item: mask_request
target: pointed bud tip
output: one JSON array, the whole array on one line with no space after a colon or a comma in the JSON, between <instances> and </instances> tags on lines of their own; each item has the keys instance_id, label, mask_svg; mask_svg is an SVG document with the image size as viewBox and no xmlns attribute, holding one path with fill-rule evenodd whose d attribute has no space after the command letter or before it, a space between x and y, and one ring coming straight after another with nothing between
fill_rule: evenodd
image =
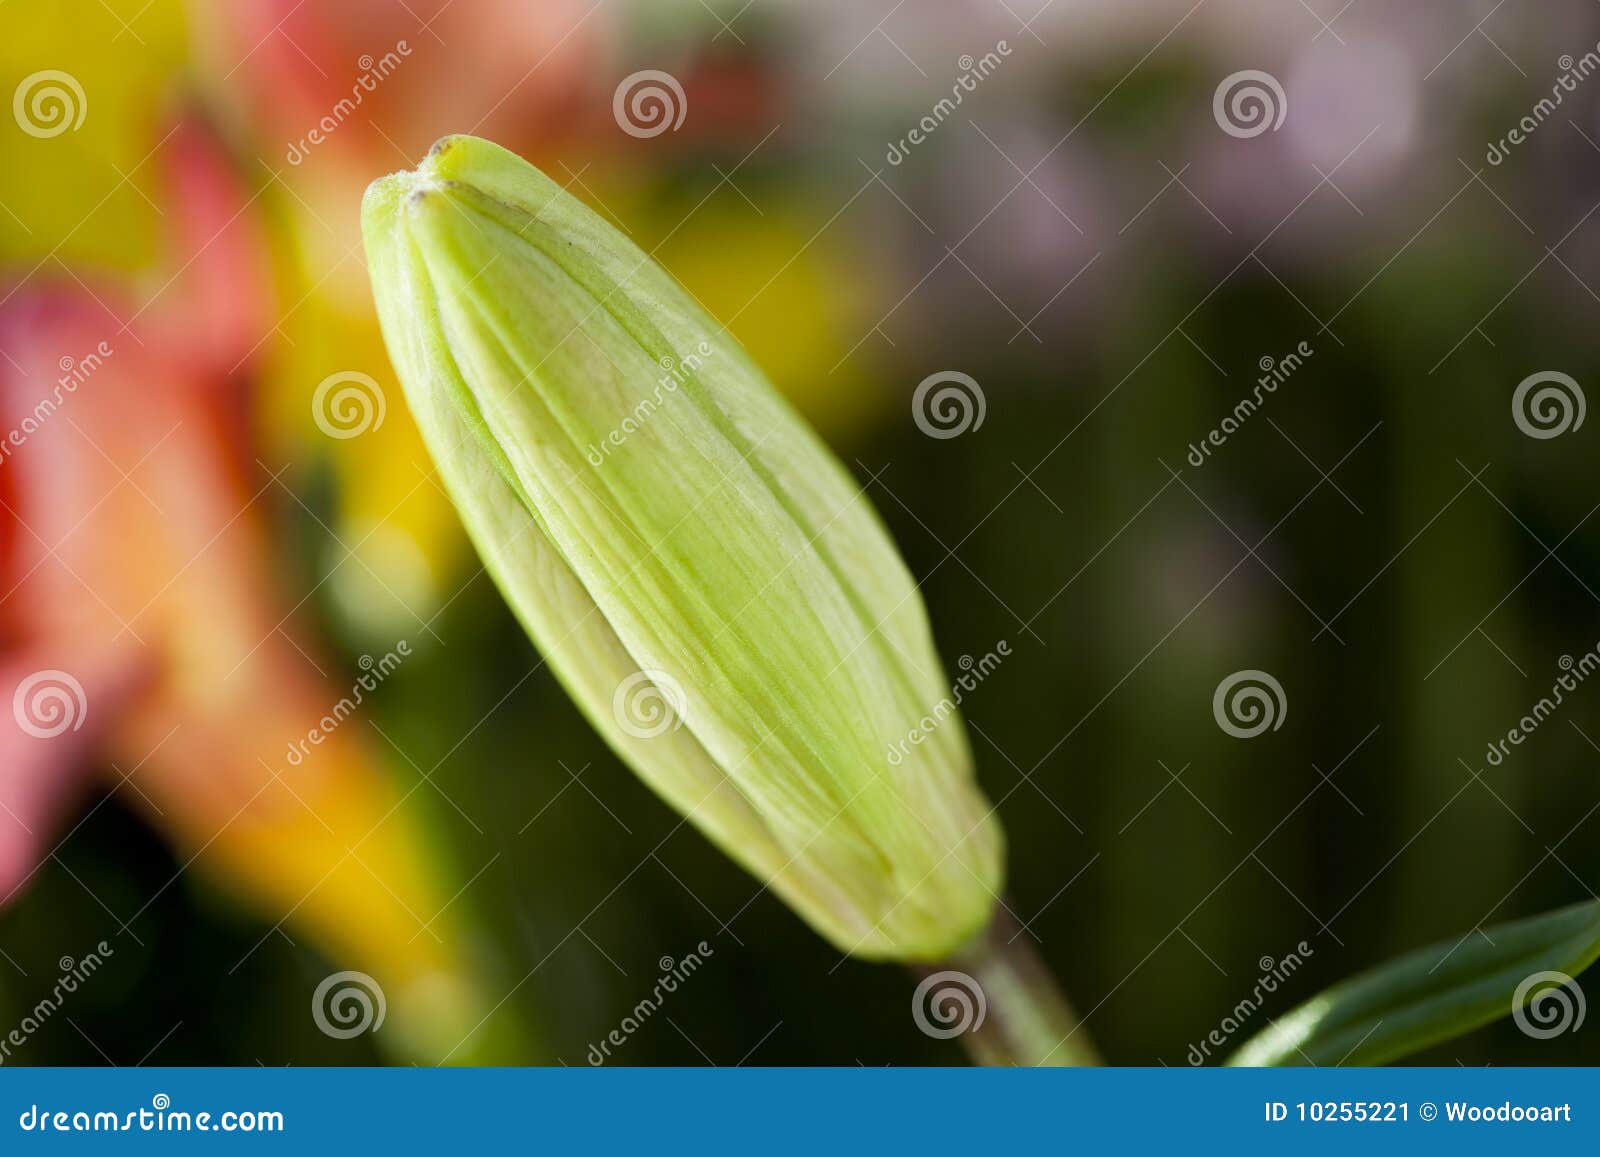
<instances>
[{"instance_id":1,"label":"pointed bud tip","mask_svg":"<svg viewBox=\"0 0 1600 1157\"><path fill-rule=\"evenodd\" d=\"M426 156L424 163L425 164L444 154L466 138L461 134L452 134L439 139L431 146Z\"/></svg>"},{"instance_id":2,"label":"pointed bud tip","mask_svg":"<svg viewBox=\"0 0 1600 1157\"><path fill-rule=\"evenodd\" d=\"M369 184L363 198L363 216L370 220L382 215L392 220L393 215L401 211L411 215L436 203L433 195L463 189L472 184L471 179L463 181L464 172L471 170L475 160L480 165L490 157L498 158L505 151L488 142L463 134L455 134L440 138L432 146L415 169L397 171L378 178Z\"/></svg>"}]
</instances>

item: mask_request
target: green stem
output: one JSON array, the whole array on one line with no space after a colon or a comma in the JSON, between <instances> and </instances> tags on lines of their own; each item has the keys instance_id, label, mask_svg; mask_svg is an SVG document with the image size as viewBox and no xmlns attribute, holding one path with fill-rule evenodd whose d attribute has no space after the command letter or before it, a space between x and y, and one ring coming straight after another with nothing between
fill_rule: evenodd
<instances>
[{"instance_id":1,"label":"green stem","mask_svg":"<svg viewBox=\"0 0 1600 1157\"><path fill-rule=\"evenodd\" d=\"M972 944L940 965L922 970L925 976L950 969L970 975L983 995L983 1020L959 1037L976 1064L991 1066L1083 1066L1103 1063L1085 1029L1029 940L1028 935L1001 905L990 925Z\"/></svg>"}]
</instances>

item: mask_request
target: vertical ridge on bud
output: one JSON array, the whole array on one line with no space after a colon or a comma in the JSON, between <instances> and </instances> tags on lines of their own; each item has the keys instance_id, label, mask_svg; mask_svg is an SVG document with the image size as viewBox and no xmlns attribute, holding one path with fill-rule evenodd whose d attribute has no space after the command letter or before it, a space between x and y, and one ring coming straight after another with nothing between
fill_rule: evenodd
<instances>
[{"instance_id":1,"label":"vertical ridge on bud","mask_svg":"<svg viewBox=\"0 0 1600 1157\"><path fill-rule=\"evenodd\" d=\"M965 734L953 715L892 763L888 750L949 694L916 588L863 492L735 342L663 270L613 228L516 155L469 136L442 140L418 169L375 181L363 205L363 228L384 335L408 399L451 496L497 584L576 702L612 747L657 791L842 949L862 956L934 960L960 947L987 923L1001 879L1002 833L974 782ZM677 711L670 726L639 728L618 715L618 689L639 684L642 673Z\"/></svg>"}]
</instances>

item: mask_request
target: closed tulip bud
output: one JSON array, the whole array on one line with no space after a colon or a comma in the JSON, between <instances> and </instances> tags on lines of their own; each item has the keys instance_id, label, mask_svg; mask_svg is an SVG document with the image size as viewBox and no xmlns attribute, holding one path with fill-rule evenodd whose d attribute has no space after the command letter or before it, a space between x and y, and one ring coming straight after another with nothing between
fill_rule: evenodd
<instances>
[{"instance_id":1,"label":"closed tulip bud","mask_svg":"<svg viewBox=\"0 0 1600 1157\"><path fill-rule=\"evenodd\" d=\"M639 248L522 159L484 140L454 136L438 143L420 167L375 181L363 202L363 233L386 344L440 474L490 572L523 625L590 722L646 783L843 950L865 957L931 961L950 956L986 927L1002 880L1002 833L974 781L970 752L916 587L862 490L732 338Z\"/></svg>"}]
</instances>

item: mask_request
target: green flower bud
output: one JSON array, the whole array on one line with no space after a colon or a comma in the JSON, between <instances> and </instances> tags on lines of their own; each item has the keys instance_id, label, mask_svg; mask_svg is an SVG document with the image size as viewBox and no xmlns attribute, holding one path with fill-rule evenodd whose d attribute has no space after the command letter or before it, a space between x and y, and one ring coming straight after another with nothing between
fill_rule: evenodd
<instances>
[{"instance_id":1,"label":"green flower bud","mask_svg":"<svg viewBox=\"0 0 1600 1157\"><path fill-rule=\"evenodd\" d=\"M480 139L453 136L438 143L419 168L375 181L363 201L363 232L383 331L396 371L446 486L486 566L535 643L595 728L647 783L842 950L866 957L936 961L962 946L987 924L1001 883L1003 835L973 778L970 753L915 585L862 490L732 338L641 250L521 158Z\"/></svg>"}]
</instances>

